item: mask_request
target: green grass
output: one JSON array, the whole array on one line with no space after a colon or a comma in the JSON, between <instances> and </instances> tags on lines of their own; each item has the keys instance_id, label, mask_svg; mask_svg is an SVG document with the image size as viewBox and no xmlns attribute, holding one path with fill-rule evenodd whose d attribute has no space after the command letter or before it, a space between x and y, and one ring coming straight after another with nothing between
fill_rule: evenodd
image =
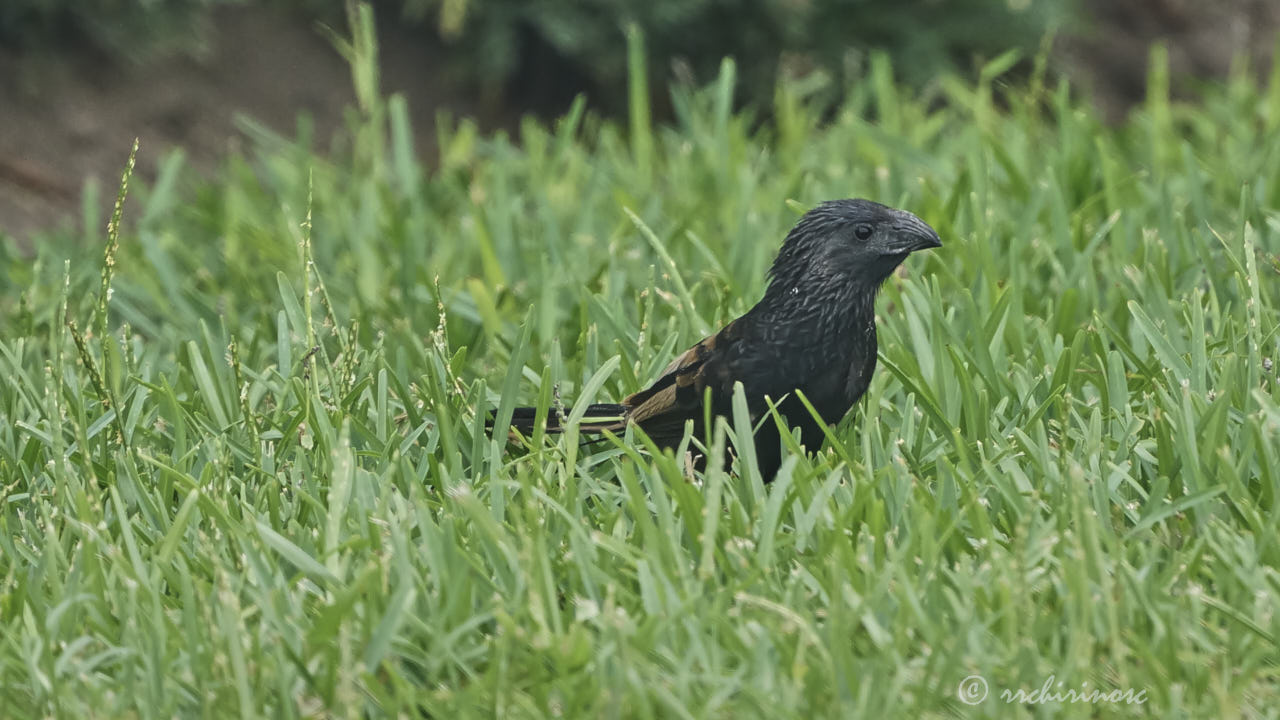
<instances>
[{"instance_id":1,"label":"green grass","mask_svg":"<svg viewBox=\"0 0 1280 720\"><path fill-rule=\"evenodd\" d=\"M360 98L342 148L318 156L304 126L289 140L245 123L257 151L229 159L214 182L198 182L175 154L150 184L130 181L120 238L52 236L39 242L35 261L0 243L0 704L5 717L553 717L1277 717L1280 713L1280 507L1280 260L1280 64L1269 88L1240 73L1195 104L1171 103L1157 53L1150 98L1127 125L1111 129L1061 87L1006 88L1000 60L975 84L947 78L923 96L901 94L880 62L826 119L800 86L782 87L764 125L730 110L731 65L711 89L678 93L674 125L655 127L637 106L627 128L574 109L549 128L529 120L515 139L483 136L467 121L442 125L438 168L417 163L403 101L378 99L371 44L352 45ZM882 365L865 400L818 457L793 456L767 488L749 471L686 479L677 460L649 457L641 437L579 448L572 438L535 438L528 452L505 448L482 431L489 407L621 396L642 386L678 351L755 302L783 232L817 200L862 195L910 209L938 228L946 247L911 259L879 298ZM1145 704L1004 703L1000 690L1033 692L1052 676L1061 688L1142 691ZM977 673L992 691L976 708L960 702L959 681Z\"/></svg>"}]
</instances>

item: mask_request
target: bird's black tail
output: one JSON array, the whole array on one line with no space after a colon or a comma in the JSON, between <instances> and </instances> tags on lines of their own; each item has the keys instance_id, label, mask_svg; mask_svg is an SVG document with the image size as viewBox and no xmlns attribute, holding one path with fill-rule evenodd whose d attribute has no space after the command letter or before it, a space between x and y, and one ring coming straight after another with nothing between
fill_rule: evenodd
<instances>
[{"instance_id":1,"label":"bird's black tail","mask_svg":"<svg viewBox=\"0 0 1280 720\"><path fill-rule=\"evenodd\" d=\"M621 432L625 424L625 405L610 403L602 403L588 405L579 425L579 431L583 433L596 434L606 431ZM536 407L518 407L513 410L511 429L526 437L532 434L538 421ZM572 412L567 409L562 417L553 407L547 414L545 421L544 428L547 433L559 433L564 431L563 424ZM491 428L493 420L491 416L489 423Z\"/></svg>"}]
</instances>

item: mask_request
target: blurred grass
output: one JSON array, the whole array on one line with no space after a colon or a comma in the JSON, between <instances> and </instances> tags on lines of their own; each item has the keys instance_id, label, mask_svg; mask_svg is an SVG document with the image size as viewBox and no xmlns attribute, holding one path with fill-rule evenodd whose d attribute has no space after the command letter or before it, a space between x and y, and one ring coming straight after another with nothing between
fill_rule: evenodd
<instances>
[{"instance_id":1,"label":"blurred grass","mask_svg":"<svg viewBox=\"0 0 1280 720\"><path fill-rule=\"evenodd\" d=\"M1149 101L1124 127L1107 128L1062 86L1005 87L998 58L975 86L950 78L924 97L898 91L881 59L826 119L804 86L780 86L768 124L730 113L721 84L675 97L676 123L653 127L638 106L627 129L575 108L549 128L527 121L516 138L481 136L467 120L441 124L439 168L417 163L404 102L377 97L374 48L362 39L349 46L361 87L346 151L329 157L245 122L258 151L229 159L217 183L195 184L175 154L150 187L130 182L120 237L48 237L34 261L0 246L0 705L8 716L804 717L1047 716L1276 717L1279 394L1280 64L1269 88L1241 73L1194 105L1169 101L1162 54L1155 53ZM676 459L646 457L642 438L580 448L567 438L536 439L528 453L507 451L483 433L483 411L500 403L567 404L584 394L617 397L648 382L673 354L753 303L784 230L815 201L852 194L910 208L940 230L945 248L911 260L880 298L882 367L857 413L834 433L840 444L815 458L791 457L773 486L716 472L689 483ZM999 691L1038 689L1051 676L1068 687L1145 691L1145 705L1005 704ZM956 695L961 678L983 675L993 692L973 709Z\"/></svg>"}]
</instances>

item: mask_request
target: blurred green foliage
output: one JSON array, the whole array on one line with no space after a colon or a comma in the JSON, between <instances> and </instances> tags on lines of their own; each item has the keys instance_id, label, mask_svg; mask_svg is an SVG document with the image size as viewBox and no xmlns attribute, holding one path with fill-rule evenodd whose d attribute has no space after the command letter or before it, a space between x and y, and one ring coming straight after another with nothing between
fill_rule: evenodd
<instances>
[{"instance_id":1,"label":"blurred green foliage","mask_svg":"<svg viewBox=\"0 0 1280 720\"><path fill-rule=\"evenodd\" d=\"M200 37L199 28L211 6L231 4L236 0L3 0L0 4L0 50L37 51L53 50L70 45L86 45L115 57L134 59L190 47Z\"/></svg>"},{"instance_id":2,"label":"blurred green foliage","mask_svg":"<svg viewBox=\"0 0 1280 720\"><path fill-rule=\"evenodd\" d=\"M476 85L491 100L512 94L543 103L588 88L596 105L616 110L626 106L625 28L634 25L646 35L653 74L659 82L672 78L703 82L715 76L722 57L735 56L743 97L768 102L779 70L792 75L821 70L844 85L860 75L869 50L888 52L903 79L917 86L947 69L966 68L1012 47L1032 47L1069 16L1070 0L652 0L386 0L379 4L386 24L394 18L436 34L453 50L450 71L459 82ZM85 43L112 56L134 59L199 46L200 26L213 6L257 4L279 7L328 24L342 25L344 0L6 0L0 4L0 49L39 50Z\"/></svg>"},{"instance_id":3,"label":"blurred green foliage","mask_svg":"<svg viewBox=\"0 0 1280 720\"><path fill-rule=\"evenodd\" d=\"M662 80L667 66L702 83L715 76L722 57L734 56L748 97L770 98L779 69L793 75L821 69L845 84L860 76L869 50L887 52L906 81L919 85L946 69L963 69L1013 47L1030 48L1068 19L1072 0L653 0L644 3L624 0L405 0L405 15L413 19L433 14L440 35L460 49L466 64L489 92L499 90L513 80L539 83L538 73L575 72L587 78L605 104L620 105L626 97L621 89L626 70L624 28L634 23L648 38L650 58Z\"/></svg>"}]
</instances>

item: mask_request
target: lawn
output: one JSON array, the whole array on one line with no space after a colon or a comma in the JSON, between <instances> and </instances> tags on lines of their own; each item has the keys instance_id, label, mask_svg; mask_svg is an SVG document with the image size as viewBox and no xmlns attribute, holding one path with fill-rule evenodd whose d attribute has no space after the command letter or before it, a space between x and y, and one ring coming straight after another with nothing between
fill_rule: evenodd
<instances>
[{"instance_id":1,"label":"lawn","mask_svg":"<svg viewBox=\"0 0 1280 720\"><path fill-rule=\"evenodd\" d=\"M1162 53L1154 52L1148 101L1122 126L1109 127L1075 94L1040 71L1005 81L1012 57L996 58L974 82L947 76L918 92L899 89L881 58L831 107L817 83L782 85L767 112L734 112L732 63L709 88L676 90L672 123L651 122L639 71L629 119L600 120L578 104L554 123L525 122L515 137L482 134L466 120L442 123L437 161L418 162L403 100L379 97L373 47L359 35L350 50L360 104L337 146L318 148L305 123L286 138L244 121L252 150L229 158L213 180L200 180L174 153L151 184L132 178L111 231L86 200L87 234L52 233L28 250L0 241L0 713L7 717L507 717L742 718L877 717L1280 717L1280 376L1280 63L1267 81L1241 72L1192 101L1171 101ZM911 257L878 298L881 364L868 394L817 456L793 455L767 487L750 465L688 478L677 459L651 456L641 436L582 446L572 434L512 447L483 430L492 407L617 398L650 382L671 356L755 303L785 229L820 199L864 196L913 211L939 230L944 248ZM745 430L727 421L710 443Z\"/></svg>"}]
</instances>

